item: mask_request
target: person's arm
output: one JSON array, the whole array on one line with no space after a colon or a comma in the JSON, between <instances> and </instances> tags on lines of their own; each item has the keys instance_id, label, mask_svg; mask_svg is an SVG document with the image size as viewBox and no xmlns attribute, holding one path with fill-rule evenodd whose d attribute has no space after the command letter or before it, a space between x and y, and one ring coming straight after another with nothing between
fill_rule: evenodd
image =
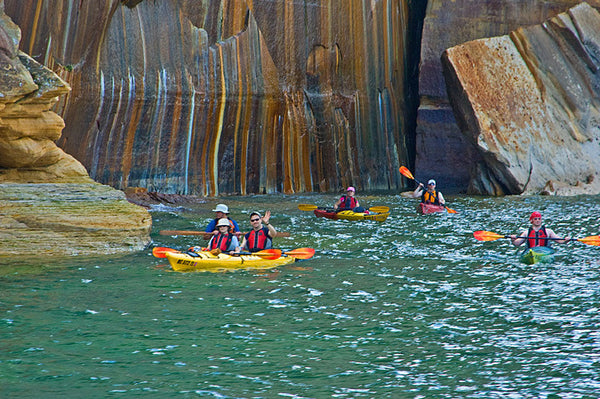
<instances>
[{"instance_id":1,"label":"person's arm","mask_svg":"<svg viewBox=\"0 0 600 399\"><path fill-rule=\"evenodd\" d=\"M216 221L214 218L208 225L206 228L205 232L209 233L213 233L216 229Z\"/></svg>"},{"instance_id":2,"label":"person's arm","mask_svg":"<svg viewBox=\"0 0 600 399\"><path fill-rule=\"evenodd\" d=\"M413 198L419 198L423 194L424 186L422 183L419 183L419 184L415 190L414 190L413 194Z\"/></svg>"},{"instance_id":3,"label":"person's arm","mask_svg":"<svg viewBox=\"0 0 600 399\"><path fill-rule=\"evenodd\" d=\"M272 238L276 237L277 233L276 229L271 225L269 221L271 216L271 212L267 210L262 218L262 221L264 225L268 228L269 232L269 236Z\"/></svg>"},{"instance_id":4,"label":"person's arm","mask_svg":"<svg viewBox=\"0 0 600 399\"><path fill-rule=\"evenodd\" d=\"M526 236L527 232L523 232L518 236L514 235L514 234L509 236L513 245L518 247L519 246L523 244L526 240Z\"/></svg>"},{"instance_id":5,"label":"person's arm","mask_svg":"<svg viewBox=\"0 0 600 399\"><path fill-rule=\"evenodd\" d=\"M441 205L444 206L445 204L445 200L441 192L438 191L438 199Z\"/></svg>"},{"instance_id":6,"label":"person's arm","mask_svg":"<svg viewBox=\"0 0 600 399\"><path fill-rule=\"evenodd\" d=\"M546 232L548 236L548 238L557 238L557 239L558 240L552 240L555 241L558 243L565 243L570 241L572 239L569 237L568 236L563 239L558 239L558 238L560 238L552 229L546 228Z\"/></svg>"},{"instance_id":7,"label":"person's arm","mask_svg":"<svg viewBox=\"0 0 600 399\"><path fill-rule=\"evenodd\" d=\"M336 203L335 203L333 207L334 207L334 208L336 211L341 203L342 199L340 199L342 198L338 199Z\"/></svg>"},{"instance_id":8,"label":"person's arm","mask_svg":"<svg viewBox=\"0 0 600 399\"><path fill-rule=\"evenodd\" d=\"M232 239L229 249L229 253L232 255L240 252L239 242L237 238L238 237L233 236Z\"/></svg>"},{"instance_id":9,"label":"person's arm","mask_svg":"<svg viewBox=\"0 0 600 399\"><path fill-rule=\"evenodd\" d=\"M237 222L235 220L231 219L232 224L233 222L234 228L234 232L240 232L239 226Z\"/></svg>"},{"instance_id":10,"label":"person's arm","mask_svg":"<svg viewBox=\"0 0 600 399\"><path fill-rule=\"evenodd\" d=\"M241 244L238 247L235 252L238 253L245 248L246 244L247 246L246 238L247 237L243 236Z\"/></svg>"}]
</instances>

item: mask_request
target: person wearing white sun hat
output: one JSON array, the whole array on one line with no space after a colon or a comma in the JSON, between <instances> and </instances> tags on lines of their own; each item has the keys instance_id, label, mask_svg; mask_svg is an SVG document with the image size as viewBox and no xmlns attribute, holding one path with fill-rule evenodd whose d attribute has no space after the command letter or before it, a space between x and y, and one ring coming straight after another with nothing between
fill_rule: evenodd
<instances>
[{"instance_id":1,"label":"person wearing white sun hat","mask_svg":"<svg viewBox=\"0 0 600 399\"><path fill-rule=\"evenodd\" d=\"M413 193L413 197L416 198L421 197L421 202L425 203L445 206L445 201L443 196L441 192L436 191L436 182L434 179L430 179L427 184L426 189L423 183L419 183L419 184Z\"/></svg>"},{"instance_id":2,"label":"person wearing white sun hat","mask_svg":"<svg viewBox=\"0 0 600 399\"><path fill-rule=\"evenodd\" d=\"M217 227L219 231L218 234L212 236L208 244L208 250L214 250L218 249L222 252L233 254L235 252L239 252L239 241L237 237L230 231L230 223L229 219L225 218L221 218L217 223Z\"/></svg>"},{"instance_id":3,"label":"person wearing white sun hat","mask_svg":"<svg viewBox=\"0 0 600 399\"><path fill-rule=\"evenodd\" d=\"M213 233L214 236L220 233L217 227L217 223L224 218L228 220L230 224L230 231L234 233L240 232L240 230L237 222L229 217L229 210L226 204L218 204L213 211L216 216L208 225L204 231L208 233Z\"/></svg>"}]
</instances>

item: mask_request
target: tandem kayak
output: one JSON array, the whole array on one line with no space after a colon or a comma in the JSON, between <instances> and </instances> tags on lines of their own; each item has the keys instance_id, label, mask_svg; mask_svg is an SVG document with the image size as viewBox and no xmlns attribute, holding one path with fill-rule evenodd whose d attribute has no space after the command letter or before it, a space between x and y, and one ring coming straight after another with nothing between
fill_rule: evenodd
<instances>
[{"instance_id":1,"label":"tandem kayak","mask_svg":"<svg viewBox=\"0 0 600 399\"><path fill-rule=\"evenodd\" d=\"M349 210L342 211L338 212L327 210L319 209L315 209L314 212L315 216L320 217L336 220L348 220L353 221L368 220L372 220L376 221L381 222L385 221L390 214L390 212L381 213L365 212L356 212Z\"/></svg>"},{"instance_id":2,"label":"tandem kayak","mask_svg":"<svg viewBox=\"0 0 600 399\"><path fill-rule=\"evenodd\" d=\"M440 212L445 212L446 208L444 207L446 206L431 204L424 203L420 202L417 208L418 213L423 214L428 214Z\"/></svg>"},{"instance_id":3,"label":"tandem kayak","mask_svg":"<svg viewBox=\"0 0 600 399\"><path fill-rule=\"evenodd\" d=\"M545 263L553 261L555 252L552 248L543 246L539 246L528 249L520 255L520 260L524 263L530 265L538 263Z\"/></svg>"},{"instance_id":4,"label":"tandem kayak","mask_svg":"<svg viewBox=\"0 0 600 399\"><path fill-rule=\"evenodd\" d=\"M193 253L173 252L168 252L165 254L173 270L182 272L199 271L221 272L223 271L245 269L266 269L288 264L295 262L296 258L292 256L282 256L276 259L265 259L259 256L253 255L243 255L233 256L222 253L216 255L206 251Z\"/></svg>"}]
</instances>

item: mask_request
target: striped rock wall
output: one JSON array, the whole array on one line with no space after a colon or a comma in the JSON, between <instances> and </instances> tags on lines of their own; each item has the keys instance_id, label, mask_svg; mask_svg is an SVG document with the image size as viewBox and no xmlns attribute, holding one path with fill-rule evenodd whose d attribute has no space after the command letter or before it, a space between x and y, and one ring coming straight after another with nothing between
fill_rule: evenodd
<instances>
[{"instance_id":1,"label":"striped rock wall","mask_svg":"<svg viewBox=\"0 0 600 399\"><path fill-rule=\"evenodd\" d=\"M409 2L402 0L309 0L305 1L237 0L129 0L4 0L6 12L22 29L21 49L68 81L73 91L58 104L57 111L67 123L58 145L83 163L94 180L116 187L141 186L153 191L213 196L222 193L336 191L350 183L361 189L396 189L403 184L397 168L408 160L406 141L406 94L408 38L410 33Z\"/></svg>"}]
</instances>

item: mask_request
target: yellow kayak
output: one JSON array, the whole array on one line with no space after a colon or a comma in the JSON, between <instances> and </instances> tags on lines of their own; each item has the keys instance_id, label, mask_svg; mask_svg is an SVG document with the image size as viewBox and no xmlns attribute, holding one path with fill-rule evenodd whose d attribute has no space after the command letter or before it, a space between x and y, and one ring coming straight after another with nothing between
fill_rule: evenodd
<instances>
[{"instance_id":1,"label":"yellow kayak","mask_svg":"<svg viewBox=\"0 0 600 399\"><path fill-rule=\"evenodd\" d=\"M376 213L371 213L355 212L351 210L347 210L338 212L328 210L324 210L316 209L313 213L318 217L323 217L336 220L337 219L354 221L367 220L371 220L381 222L385 221L390 214L390 212Z\"/></svg>"},{"instance_id":2,"label":"yellow kayak","mask_svg":"<svg viewBox=\"0 0 600 399\"><path fill-rule=\"evenodd\" d=\"M282 256L276 259L269 260L255 255L245 255L233 256L222 253L215 255L209 252L196 252L196 256L180 252L168 252L165 254L173 270L182 272L199 271L222 272L222 271L244 269L266 269L288 264L295 262L296 258L292 256Z\"/></svg>"}]
</instances>

